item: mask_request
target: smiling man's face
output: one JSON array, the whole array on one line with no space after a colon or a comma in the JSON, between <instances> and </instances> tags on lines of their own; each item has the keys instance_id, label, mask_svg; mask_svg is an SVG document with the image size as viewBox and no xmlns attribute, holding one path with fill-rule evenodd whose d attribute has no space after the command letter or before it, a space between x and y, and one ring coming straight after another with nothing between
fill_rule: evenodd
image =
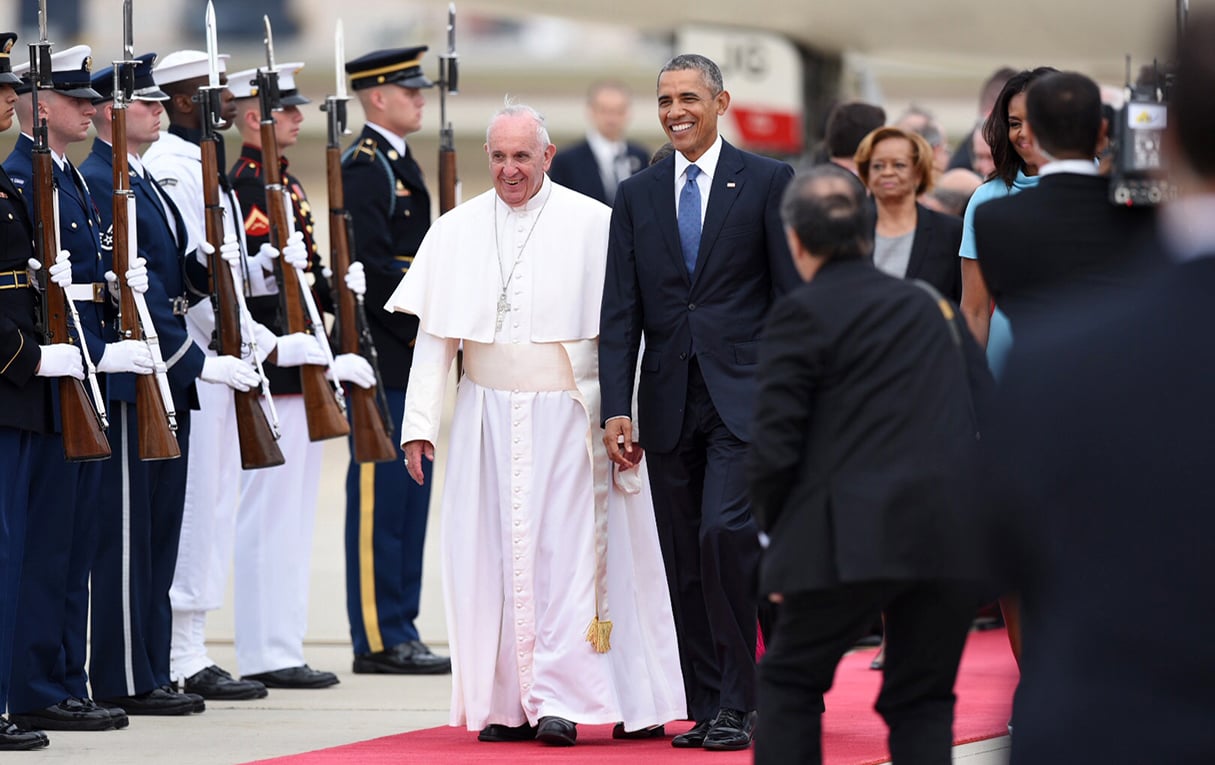
<instances>
[{"instance_id":1,"label":"smiling man's face","mask_svg":"<svg viewBox=\"0 0 1215 765\"><path fill-rule=\"evenodd\" d=\"M717 139L717 118L727 110L730 99L727 90L713 94L702 75L697 69L665 71L659 76L657 96L660 122L674 148L691 161L696 161Z\"/></svg>"}]
</instances>

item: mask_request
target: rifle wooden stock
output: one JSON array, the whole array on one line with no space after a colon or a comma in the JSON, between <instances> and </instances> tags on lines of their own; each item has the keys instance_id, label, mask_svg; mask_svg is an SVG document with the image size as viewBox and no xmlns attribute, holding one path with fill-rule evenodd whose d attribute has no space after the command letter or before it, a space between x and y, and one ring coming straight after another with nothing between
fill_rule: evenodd
<instances>
[{"instance_id":1,"label":"rifle wooden stock","mask_svg":"<svg viewBox=\"0 0 1215 765\"><path fill-rule=\"evenodd\" d=\"M210 255L209 271L215 316L217 353L237 357L241 357L241 315L235 284L229 264L222 259L220 252L224 237L223 209L220 203L218 179L219 171L214 139L205 139L201 144L202 167L204 192L206 238L215 251ZM260 394L258 390L234 391L234 399L241 459L243 469L256 469L284 464L285 460L259 401Z\"/></svg>"},{"instance_id":2,"label":"rifle wooden stock","mask_svg":"<svg viewBox=\"0 0 1215 765\"><path fill-rule=\"evenodd\" d=\"M439 185L439 211L440 215L452 210L456 205L457 165L457 155L454 147L441 146L439 150L438 163Z\"/></svg>"},{"instance_id":3,"label":"rifle wooden stock","mask_svg":"<svg viewBox=\"0 0 1215 765\"><path fill-rule=\"evenodd\" d=\"M338 298L339 353L363 353L360 343L359 321L355 295L346 287L345 277L350 264L350 247L341 168L341 148L332 144L326 151L326 159L329 203L330 265L334 273L333 282ZM353 455L355 462L361 463L390 461L398 458L398 449L386 426L384 413L380 410L375 389L351 385L347 389L353 432Z\"/></svg>"},{"instance_id":4,"label":"rifle wooden stock","mask_svg":"<svg viewBox=\"0 0 1215 765\"><path fill-rule=\"evenodd\" d=\"M126 108L112 108L113 183L112 269L120 278L119 300L120 320L120 332L125 339L142 340L143 334L133 291L126 285L125 275L129 267L130 254L128 206L127 201L131 193L127 152ZM181 456L180 447L168 417L165 403L155 375L135 375L139 459L146 461L173 459Z\"/></svg>"},{"instance_id":5,"label":"rifle wooden stock","mask_svg":"<svg viewBox=\"0 0 1215 765\"><path fill-rule=\"evenodd\" d=\"M312 364L300 365L301 384L310 441L318 441L350 434L350 427L338 404L326 375L326 366ZM288 216L295 212L288 210L283 192L280 159L274 128L273 117L262 120L261 133L267 212L271 230L270 236L271 244L282 252L286 244L288 233L291 229ZM286 332L293 333L309 331L301 290L306 288L295 269L279 258L279 267L281 300L286 321Z\"/></svg>"},{"instance_id":6,"label":"rifle wooden stock","mask_svg":"<svg viewBox=\"0 0 1215 765\"><path fill-rule=\"evenodd\" d=\"M65 459L69 461L92 461L111 457L111 449L97 411L89 397L81 380L66 376L58 379L61 428ZM32 160L37 234L36 239L37 255L46 274L54 264L58 253L58 234L54 220L54 189L52 157L49 150L41 151L35 150ZM66 296L63 290L50 283L48 278L47 287L43 292L43 318L45 338L48 343L71 343L68 328ZM85 343L82 336L78 342Z\"/></svg>"}]
</instances>

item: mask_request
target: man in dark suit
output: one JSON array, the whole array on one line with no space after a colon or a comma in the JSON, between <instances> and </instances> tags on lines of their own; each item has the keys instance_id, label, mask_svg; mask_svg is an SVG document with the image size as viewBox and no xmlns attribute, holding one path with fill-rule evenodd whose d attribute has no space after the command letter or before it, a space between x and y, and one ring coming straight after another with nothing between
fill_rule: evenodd
<instances>
[{"instance_id":1,"label":"man in dark suit","mask_svg":"<svg viewBox=\"0 0 1215 765\"><path fill-rule=\"evenodd\" d=\"M975 236L984 280L997 305L1006 313L1015 332L1086 293L1124 290L1142 279L1142 269L1150 265L1132 258L1139 249L1132 244L1148 235L1152 224L1151 208L1116 206L1108 201L1109 179L1099 176L1094 158L1105 133L1098 85L1083 74L1062 71L1041 78L1030 87L1026 97L1027 118L1039 147L1050 160L1040 168L1041 181L1036 188L982 205L975 212Z\"/></svg>"},{"instance_id":2,"label":"man in dark suit","mask_svg":"<svg viewBox=\"0 0 1215 765\"><path fill-rule=\"evenodd\" d=\"M788 165L741 151L720 139L716 121L730 105L717 65L700 55L680 55L666 64L657 79L659 118L676 152L621 185L613 211L601 317L600 372L607 451L622 466L641 459L633 443L632 400L640 337L646 335L638 395L641 444L646 448L658 527L673 603L692 730L673 739L673 746L736 749L749 747L754 727L758 541L740 465L749 444L759 334L771 301L797 284L779 219L779 198L793 172Z\"/></svg>"},{"instance_id":3,"label":"man in dark suit","mask_svg":"<svg viewBox=\"0 0 1215 765\"><path fill-rule=\"evenodd\" d=\"M592 125L585 140L569 148L560 150L551 163L549 174L550 180L612 206L620 182L638 172L649 164L649 153L641 146L625 139L625 130L629 122L631 96L626 86L615 82L599 82L592 85L588 94L588 116Z\"/></svg>"},{"instance_id":4,"label":"man in dark suit","mask_svg":"<svg viewBox=\"0 0 1215 765\"><path fill-rule=\"evenodd\" d=\"M921 286L880 273L869 263L874 223L862 186L843 169L823 164L793 179L781 208L796 268L808 283L774 305L761 348L758 394L747 473L755 516L767 537L759 590L781 605L760 671L760 730L756 747L756 763L821 763L821 716L838 661L882 611L885 615L887 649L883 687L876 706L890 727L890 750L895 764L949 762L956 670L977 600L965 582L977 573L968 559L968 513L961 486L978 427L969 376L986 369L982 356L949 301Z\"/></svg>"},{"instance_id":5,"label":"man in dark suit","mask_svg":"<svg viewBox=\"0 0 1215 765\"><path fill-rule=\"evenodd\" d=\"M410 265L430 225L430 198L419 166L405 136L420 130L424 100L422 90L434 86L422 73L420 59L427 46L374 51L345 64L367 119L361 135L343 155L342 175L346 204L353 220L353 254L366 268L368 324L379 357L384 389L393 418L400 423L419 320L414 315L381 311ZM419 610L423 550L430 499L430 461L423 461L424 486L409 478L402 453L396 461L360 464L350 460L346 485L346 555L347 607L355 656L354 673L432 674L450 672L450 659L433 654L421 640L414 622Z\"/></svg>"},{"instance_id":6,"label":"man in dark suit","mask_svg":"<svg viewBox=\"0 0 1215 765\"><path fill-rule=\"evenodd\" d=\"M1069 308L1048 333L1020 333L1002 380L998 414L984 441L990 452L983 486L999 503L997 521L1011 579L1022 595L1024 637L1012 762L1052 765L1075 762L1200 764L1210 762L1215 748L1215 730L1205 722L1215 717L1215 668L1208 648L1215 639L1215 613L1209 605L1215 570L1215 486L1211 479L1215 358L1209 352L1210 297L1215 289L1215 104L1209 96L1215 87L1215 14L1191 14L1182 42L1163 145L1173 179L1183 182L1181 196L1160 209L1160 240L1171 263L1117 300Z\"/></svg>"}]
</instances>

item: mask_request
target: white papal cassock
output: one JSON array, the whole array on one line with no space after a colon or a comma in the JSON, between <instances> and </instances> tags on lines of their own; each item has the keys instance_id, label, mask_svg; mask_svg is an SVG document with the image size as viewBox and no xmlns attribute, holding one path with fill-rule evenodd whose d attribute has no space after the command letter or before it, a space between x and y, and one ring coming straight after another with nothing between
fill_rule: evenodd
<instances>
[{"instance_id":1,"label":"white papal cassock","mask_svg":"<svg viewBox=\"0 0 1215 765\"><path fill-rule=\"evenodd\" d=\"M386 308L418 314L421 324L411 369L401 440L437 441L445 380L462 340L466 374L459 384L442 503L444 591L453 663L452 724L478 730L492 723L516 726L550 715L590 724L622 721L629 731L685 717L686 707L671 608L645 473L639 493L629 494L614 485L600 436L596 337L605 266L610 209L547 179L523 209L511 210L491 190L450 211L434 224ZM599 654L585 636L598 611L599 618L613 621L610 650ZM504 282L509 309L496 329Z\"/></svg>"}]
</instances>

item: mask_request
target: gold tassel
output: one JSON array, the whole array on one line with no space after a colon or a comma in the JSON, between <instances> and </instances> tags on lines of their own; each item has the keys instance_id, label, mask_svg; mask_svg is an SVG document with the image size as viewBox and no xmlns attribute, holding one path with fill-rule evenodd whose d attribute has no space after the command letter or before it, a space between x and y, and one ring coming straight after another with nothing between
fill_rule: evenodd
<instances>
[{"instance_id":1,"label":"gold tassel","mask_svg":"<svg viewBox=\"0 0 1215 765\"><path fill-rule=\"evenodd\" d=\"M607 653L610 649L610 637L613 625L612 621L600 621L597 614L592 620L589 625L586 632L586 640L592 644L597 653Z\"/></svg>"}]
</instances>

